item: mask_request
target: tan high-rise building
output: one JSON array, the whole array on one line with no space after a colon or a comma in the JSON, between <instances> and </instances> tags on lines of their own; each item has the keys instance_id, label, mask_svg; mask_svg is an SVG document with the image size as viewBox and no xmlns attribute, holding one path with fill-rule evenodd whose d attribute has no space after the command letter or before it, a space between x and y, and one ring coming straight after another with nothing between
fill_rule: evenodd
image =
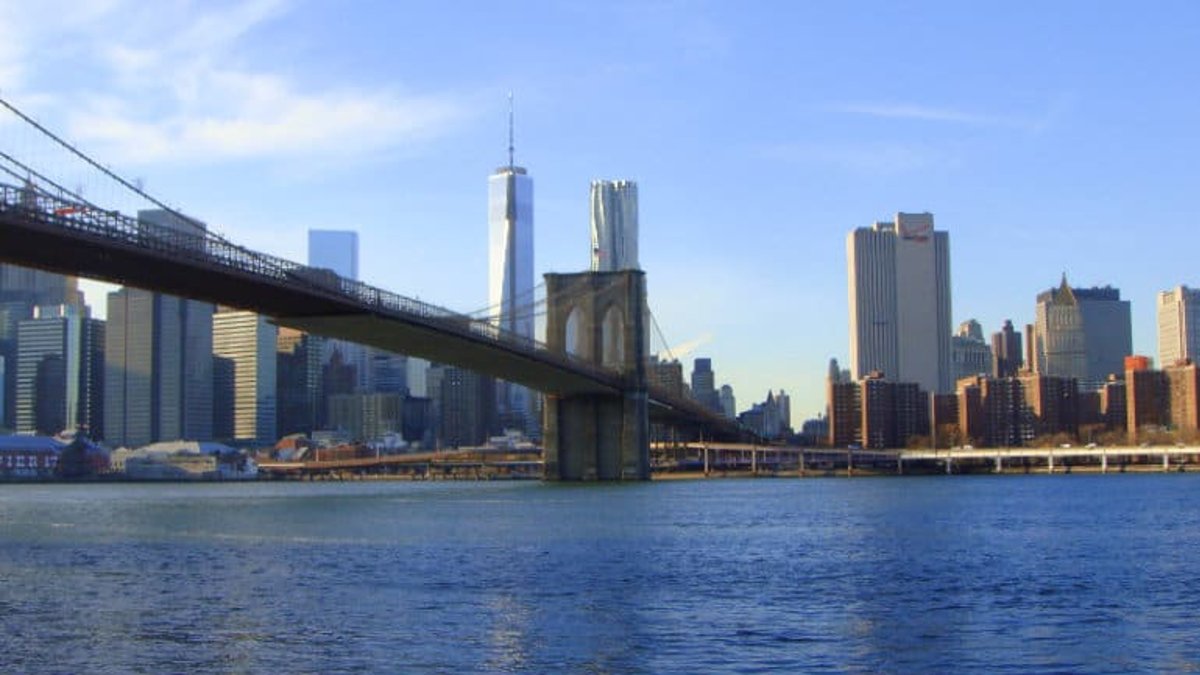
<instances>
[{"instance_id":1,"label":"tan high-rise building","mask_svg":"<svg viewBox=\"0 0 1200 675\"><path fill-rule=\"evenodd\" d=\"M1185 359L1200 359L1200 290L1191 289L1185 286L1179 286L1172 290L1159 292L1157 302L1158 342L1159 363L1165 368Z\"/></svg>"},{"instance_id":2,"label":"tan high-rise building","mask_svg":"<svg viewBox=\"0 0 1200 675\"><path fill-rule=\"evenodd\" d=\"M276 439L277 359L276 355L277 327L265 317L252 312L222 308L212 315L213 374L214 380L214 434L218 439L261 444L273 443Z\"/></svg>"},{"instance_id":3,"label":"tan high-rise building","mask_svg":"<svg viewBox=\"0 0 1200 675\"><path fill-rule=\"evenodd\" d=\"M890 381L914 382L927 391L950 393L953 388L951 364L951 306L948 232L935 231L931 213L898 213L894 222L878 222L869 228L858 228L848 235L847 242L851 372L859 380L874 371L880 371Z\"/></svg>"}]
</instances>

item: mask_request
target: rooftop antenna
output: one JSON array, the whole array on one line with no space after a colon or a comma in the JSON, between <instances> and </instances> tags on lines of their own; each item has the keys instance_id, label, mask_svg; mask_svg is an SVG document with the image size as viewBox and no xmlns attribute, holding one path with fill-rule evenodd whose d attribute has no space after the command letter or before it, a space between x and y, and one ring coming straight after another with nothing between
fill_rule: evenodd
<instances>
[{"instance_id":1,"label":"rooftop antenna","mask_svg":"<svg viewBox=\"0 0 1200 675\"><path fill-rule=\"evenodd\" d=\"M508 146L509 166L511 172L515 165L514 158L514 123L513 94L511 90L508 94L509 112L509 142Z\"/></svg>"}]
</instances>

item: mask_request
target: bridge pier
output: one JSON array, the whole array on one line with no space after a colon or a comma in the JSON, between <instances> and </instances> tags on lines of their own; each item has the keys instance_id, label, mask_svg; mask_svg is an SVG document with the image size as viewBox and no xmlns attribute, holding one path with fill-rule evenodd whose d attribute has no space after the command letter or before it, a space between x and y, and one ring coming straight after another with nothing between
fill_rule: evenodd
<instances>
[{"instance_id":1,"label":"bridge pier","mask_svg":"<svg viewBox=\"0 0 1200 675\"><path fill-rule=\"evenodd\" d=\"M1001 456L997 455L995 459L994 473L999 474L1003 473L1003 464Z\"/></svg>"},{"instance_id":2,"label":"bridge pier","mask_svg":"<svg viewBox=\"0 0 1200 675\"><path fill-rule=\"evenodd\" d=\"M627 392L620 397L600 396L545 397L544 474L550 480L610 481L615 480L649 480L649 430L646 392Z\"/></svg>"},{"instance_id":3,"label":"bridge pier","mask_svg":"<svg viewBox=\"0 0 1200 675\"><path fill-rule=\"evenodd\" d=\"M650 479L649 422L646 365L645 274L638 270L545 275L547 298L547 350L612 370L623 382L619 391L592 391L546 396L543 442L545 480L617 481Z\"/></svg>"}]
</instances>

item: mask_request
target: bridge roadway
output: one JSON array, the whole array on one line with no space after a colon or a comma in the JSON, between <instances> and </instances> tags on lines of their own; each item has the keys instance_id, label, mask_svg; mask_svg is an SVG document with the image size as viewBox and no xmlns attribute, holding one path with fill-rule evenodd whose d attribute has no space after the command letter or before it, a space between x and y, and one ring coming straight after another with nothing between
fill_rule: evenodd
<instances>
[{"instance_id":1,"label":"bridge roadway","mask_svg":"<svg viewBox=\"0 0 1200 675\"><path fill-rule=\"evenodd\" d=\"M250 310L271 317L277 324L442 363L453 364L553 395L608 394L627 390L632 384L615 372L566 355L553 353L532 339L499 330L494 324L337 276L332 271L310 267L241 247L200 229L186 231L150 223L21 187L0 184L0 262L84 277ZM651 421L700 425L724 437L737 437L734 423L683 397L650 386L648 393Z\"/></svg>"}]
</instances>

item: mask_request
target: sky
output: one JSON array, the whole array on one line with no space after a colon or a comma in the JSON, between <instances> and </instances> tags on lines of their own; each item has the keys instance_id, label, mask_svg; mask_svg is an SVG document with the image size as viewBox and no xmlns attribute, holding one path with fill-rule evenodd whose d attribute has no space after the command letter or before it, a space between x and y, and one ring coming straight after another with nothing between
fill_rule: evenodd
<instances>
[{"instance_id":1,"label":"sky","mask_svg":"<svg viewBox=\"0 0 1200 675\"><path fill-rule=\"evenodd\" d=\"M506 161L508 91L515 95L516 159L534 178L535 275L588 268L588 190L591 179L633 179L640 185L640 261L647 274L650 305L673 355L712 358L717 382L733 385L740 410L782 388L791 396L794 425L824 408L824 378L831 356L845 364L849 353L845 239L848 232L902 212L932 211L937 228L949 232L954 324L975 317L990 334L1008 317L1020 328L1033 321L1035 295L1067 277L1074 286L1113 285L1132 303L1134 351L1156 355L1155 293L1182 284L1200 286L1195 225L1200 149L1200 2L715 2L676 0L623 2L222 1L0 0L0 95L151 193L245 246L304 262L309 228L358 230L362 280L462 312L487 306L486 176ZM0 139L15 152L30 143L12 123L0 120ZM81 184L90 199L103 201L105 188ZM100 305L101 287L89 285L89 302Z\"/></svg>"}]
</instances>

